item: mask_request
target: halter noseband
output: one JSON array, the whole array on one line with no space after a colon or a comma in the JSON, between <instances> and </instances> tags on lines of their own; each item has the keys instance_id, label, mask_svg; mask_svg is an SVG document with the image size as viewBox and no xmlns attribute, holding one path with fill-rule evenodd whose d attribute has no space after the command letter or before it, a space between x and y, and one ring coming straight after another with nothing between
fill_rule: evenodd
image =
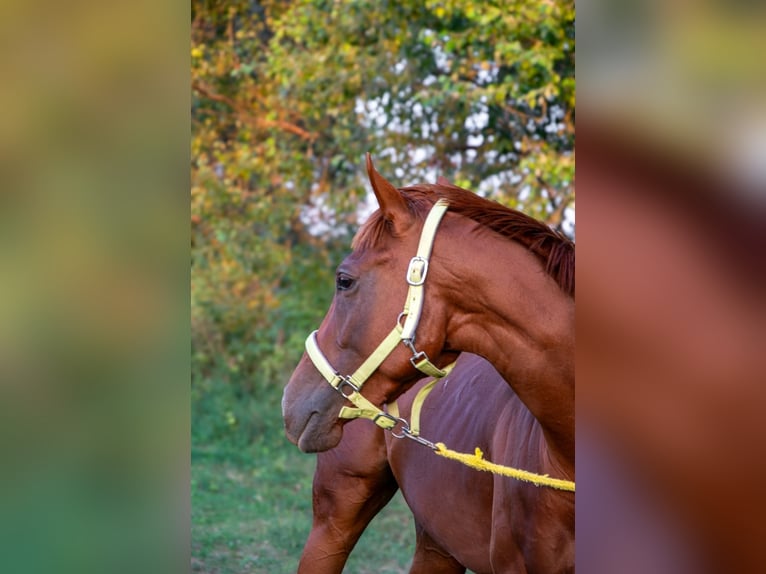
<instances>
[{"instance_id":1,"label":"halter noseband","mask_svg":"<svg viewBox=\"0 0 766 574\"><path fill-rule=\"evenodd\" d=\"M428 270L428 264L437 228L448 207L448 202L441 198L433 206L426 219L421 235L416 255L410 260L406 278L409 288L403 311L397 319L395 327L391 331L355 372L350 375L342 375L331 365L318 346L316 329L309 335L305 344L307 354L319 372L331 386L353 404L354 408L343 406L339 414L339 418L368 418L383 429L391 429L399 423L399 419L383 411L361 395L360 391L363 385L401 341L413 354L410 361L414 367L426 375L437 378L445 377L452 368L454 363L442 369L435 366L423 351L418 352L414 347L415 335L423 305L423 289ZM405 318L403 326L401 322L401 318Z\"/></svg>"}]
</instances>

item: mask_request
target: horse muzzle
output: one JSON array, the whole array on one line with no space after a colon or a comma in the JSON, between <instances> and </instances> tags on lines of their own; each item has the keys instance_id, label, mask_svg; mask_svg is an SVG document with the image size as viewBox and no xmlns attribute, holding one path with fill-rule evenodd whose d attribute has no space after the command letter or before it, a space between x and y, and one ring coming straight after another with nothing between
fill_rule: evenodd
<instances>
[{"instance_id":1,"label":"horse muzzle","mask_svg":"<svg viewBox=\"0 0 766 574\"><path fill-rule=\"evenodd\" d=\"M286 437L304 452L319 452L330 449L337 445L342 435L342 421L337 418L338 403L340 398L338 394L333 392L325 385L314 385L318 389L308 394L302 394L300 387L307 387L312 384L306 379L298 379L299 373L302 369L298 369L288 383L284 390L282 400L282 412Z\"/></svg>"}]
</instances>

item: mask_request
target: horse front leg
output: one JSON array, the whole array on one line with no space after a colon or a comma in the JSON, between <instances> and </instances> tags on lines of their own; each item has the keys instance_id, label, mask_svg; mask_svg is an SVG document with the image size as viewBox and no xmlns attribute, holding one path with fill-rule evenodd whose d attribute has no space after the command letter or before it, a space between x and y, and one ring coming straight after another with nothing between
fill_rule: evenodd
<instances>
[{"instance_id":1,"label":"horse front leg","mask_svg":"<svg viewBox=\"0 0 766 574\"><path fill-rule=\"evenodd\" d=\"M368 421L361 420L347 423L343 438L337 447L317 455L317 464L313 484L313 524L299 563L298 574L340 574L352 550L368 524L390 500L398 488L388 463L383 432Z\"/></svg>"}]
</instances>

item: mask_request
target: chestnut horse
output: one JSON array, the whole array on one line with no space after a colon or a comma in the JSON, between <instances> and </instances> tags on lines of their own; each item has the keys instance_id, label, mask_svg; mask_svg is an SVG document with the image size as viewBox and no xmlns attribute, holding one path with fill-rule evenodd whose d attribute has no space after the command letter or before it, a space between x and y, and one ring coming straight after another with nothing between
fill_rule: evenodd
<instances>
[{"instance_id":1,"label":"chestnut horse","mask_svg":"<svg viewBox=\"0 0 766 574\"><path fill-rule=\"evenodd\" d=\"M428 372L437 372L464 350L489 359L525 407L526 425L511 423L512 417L485 420L498 434L489 447L495 459L521 468L562 478L574 478L574 244L535 219L445 183L397 189L376 172L368 155L368 173L380 207L355 237L352 254L338 267L335 298L318 331L308 338L307 351L284 390L283 408L287 437L307 453L327 450L340 443L345 418L351 411L385 423L371 408L394 400L415 382L424 357ZM470 506L458 513L464 520L438 527L446 501L433 492L427 502L416 495L407 498L417 520L418 551L411 572L460 572L465 566L477 572L564 572L573 570L574 540L574 499L573 494L492 477L490 514L473 515ZM451 461L439 461L441 478L465 485L488 479ZM473 400L480 406L498 401L488 385L477 385ZM422 459L423 454L407 455L412 445L392 448L390 461ZM429 217L445 199L448 207L440 226ZM444 424L455 427L480 417L479 410ZM486 556L478 557L474 531L487 539ZM424 287L421 302L413 295L413 286ZM460 496L448 498L449 505L461 505ZM338 375L360 365L352 376ZM395 344L400 333L403 346Z\"/></svg>"}]
</instances>

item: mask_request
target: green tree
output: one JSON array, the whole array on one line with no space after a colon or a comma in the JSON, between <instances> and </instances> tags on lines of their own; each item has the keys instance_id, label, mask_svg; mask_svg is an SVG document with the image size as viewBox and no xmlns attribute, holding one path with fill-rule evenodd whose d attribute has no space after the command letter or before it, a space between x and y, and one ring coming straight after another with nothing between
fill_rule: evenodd
<instances>
[{"instance_id":1,"label":"green tree","mask_svg":"<svg viewBox=\"0 0 766 574\"><path fill-rule=\"evenodd\" d=\"M537 1L473 2L462 0L383 2L368 0L283 1L275 0L221 2L197 0L192 2L192 316L195 398L208 392L203 383L213 372L223 373L238 394L246 394L265 384L282 380L286 366L298 359L304 334L318 322L332 295L332 273L358 222L358 207L366 196L362 157L370 150L380 171L400 185L445 178L559 226L574 201L574 1Z\"/></svg>"}]
</instances>

